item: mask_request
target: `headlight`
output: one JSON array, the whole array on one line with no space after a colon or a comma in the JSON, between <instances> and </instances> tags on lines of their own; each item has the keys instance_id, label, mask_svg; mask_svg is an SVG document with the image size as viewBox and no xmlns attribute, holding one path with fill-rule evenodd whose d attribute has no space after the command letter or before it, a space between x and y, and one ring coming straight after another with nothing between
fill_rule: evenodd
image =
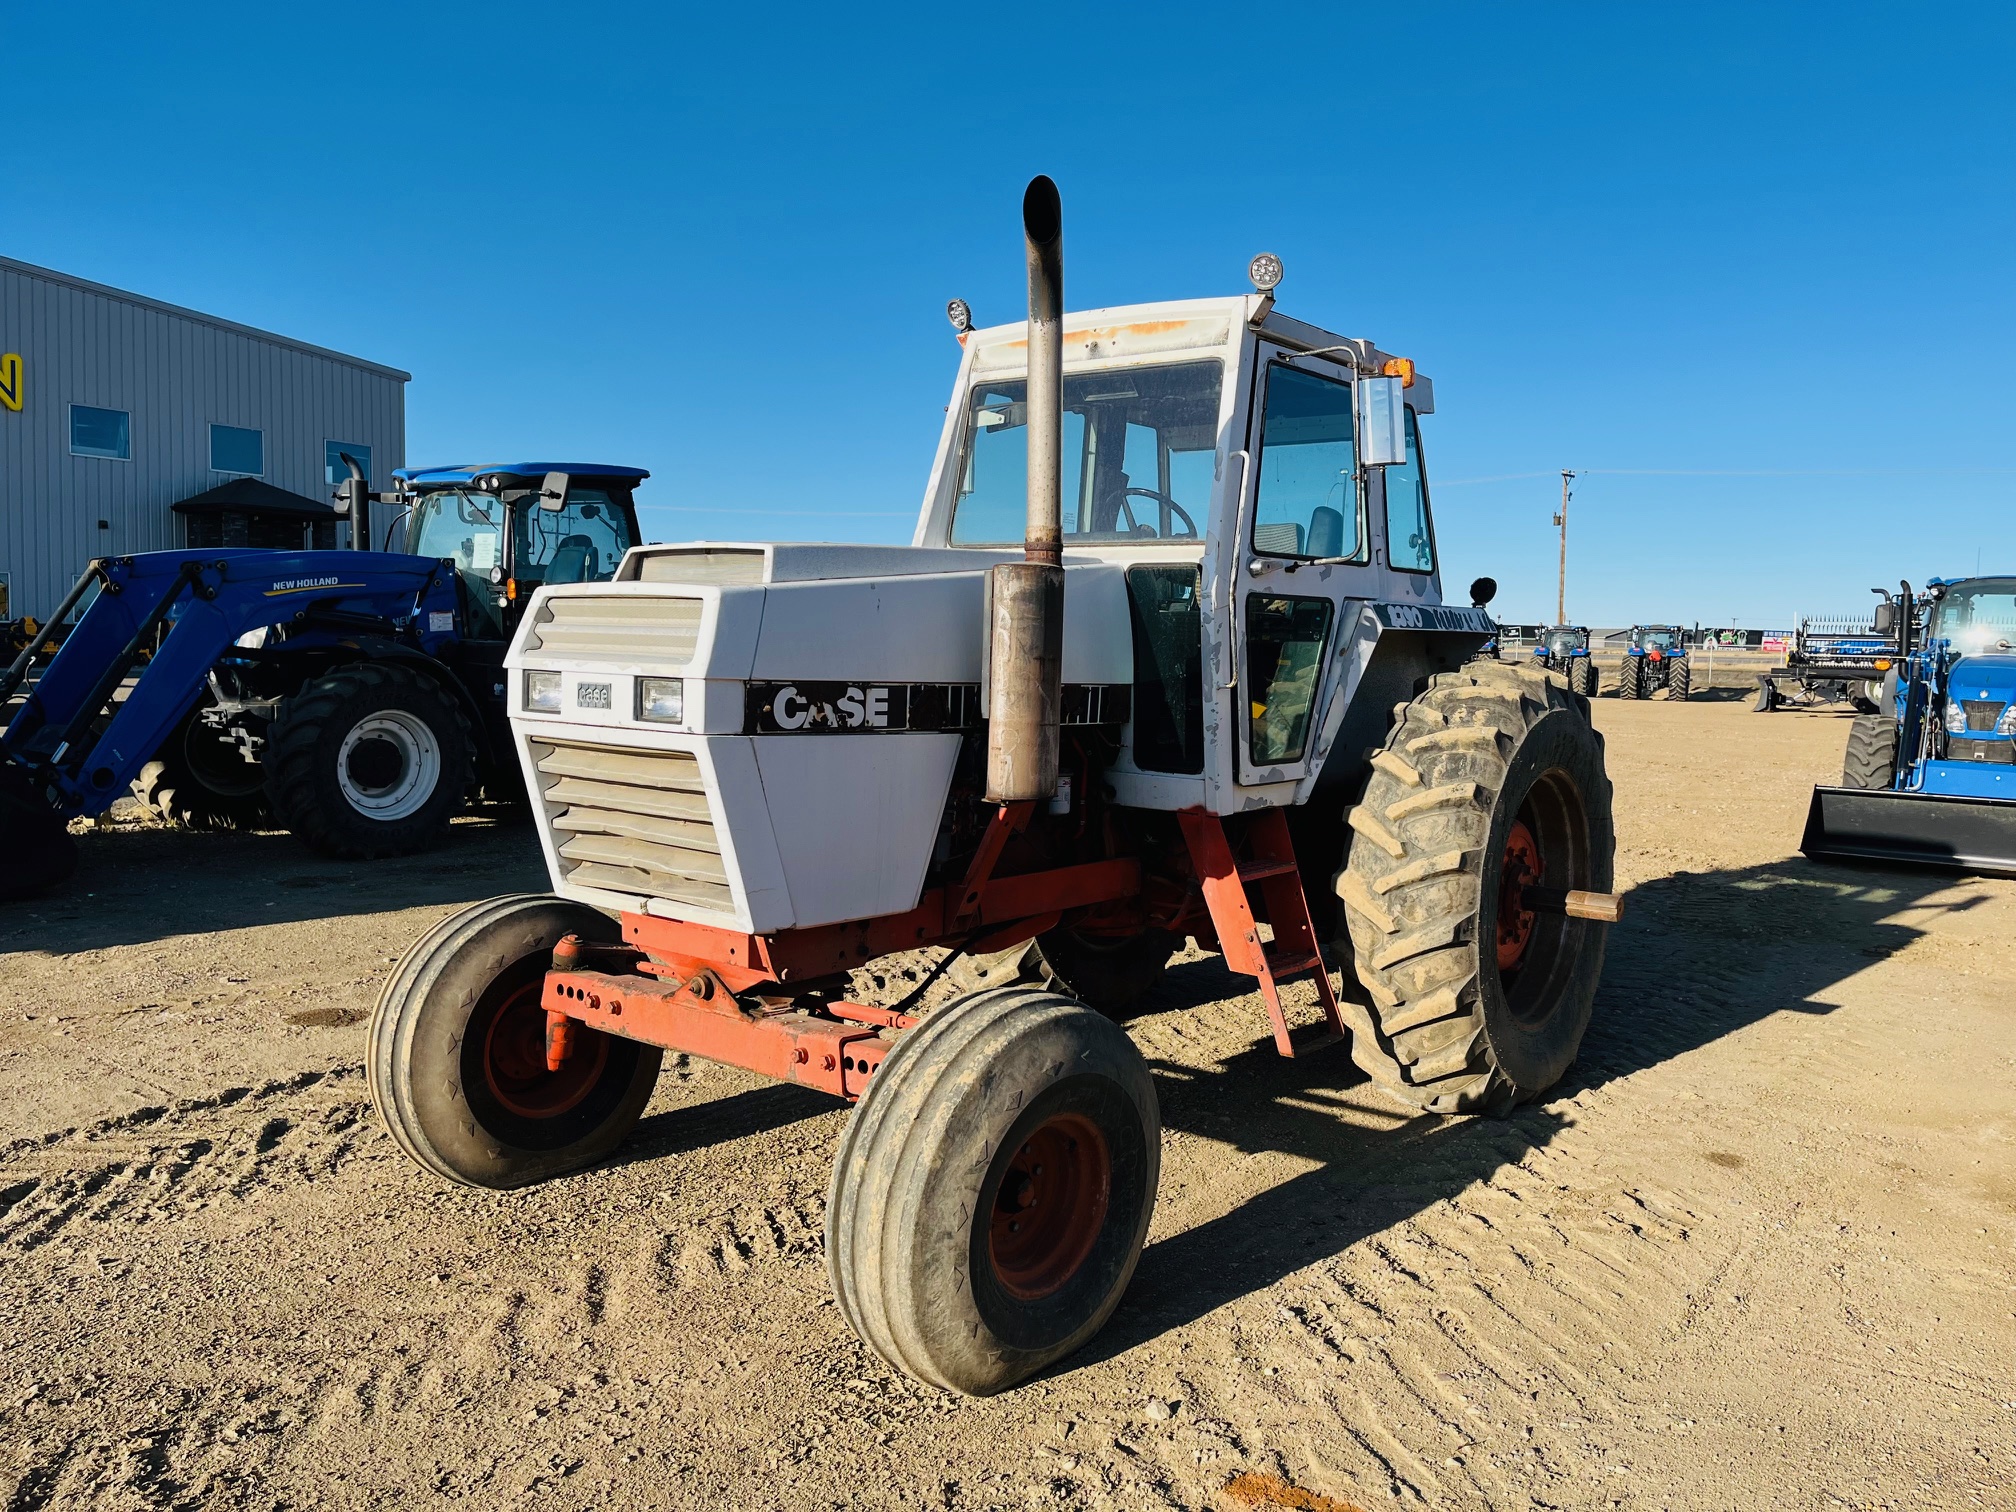
<instances>
[{"instance_id":1,"label":"headlight","mask_svg":"<svg viewBox=\"0 0 2016 1512\"><path fill-rule=\"evenodd\" d=\"M562 676L558 671L527 670L524 676L524 707L527 712L560 712L562 693Z\"/></svg>"},{"instance_id":2,"label":"headlight","mask_svg":"<svg viewBox=\"0 0 2016 1512\"><path fill-rule=\"evenodd\" d=\"M1966 711L1958 699L1949 699L1944 721L1946 729L1951 733L1964 734L1967 729Z\"/></svg>"},{"instance_id":3,"label":"headlight","mask_svg":"<svg viewBox=\"0 0 2016 1512\"><path fill-rule=\"evenodd\" d=\"M245 633L236 639L234 644L240 648L251 649L263 648L266 644L273 626L261 626Z\"/></svg>"},{"instance_id":4,"label":"headlight","mask_svg":"<svg viewBox=\"0 0 2016 1512\"><path fill-rule=\"evenodd\" d=\"M640 720L677 723L683 721L683 678L640 678L637 685L637 716Z\"/></svg>"}]
</instances>

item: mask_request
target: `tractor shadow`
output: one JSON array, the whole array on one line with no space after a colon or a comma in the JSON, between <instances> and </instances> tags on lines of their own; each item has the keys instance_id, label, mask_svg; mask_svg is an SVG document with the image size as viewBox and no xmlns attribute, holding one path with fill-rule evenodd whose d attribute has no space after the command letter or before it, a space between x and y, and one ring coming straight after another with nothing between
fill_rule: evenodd
<instances>
[{"instance_id":1,"label":"tractor shadow","mask_svg":"<svg viewBox=\"0 0 2016 1512\"><path fill-rule=\"evenodd\" d=\"M1242 1154L1283 1153L1315 1165L1233 1210L1151 1243L1114 1321L1066 1370L1123 1353L1421 1213L1545 1146L1578 1118L1573 1103L1591 1091L1676 1059L1779 1012L1826 1017L1832 988L1926 933L1924 924L1897 921L1906 910L1940 917L1985 903L1983 895L1939 899L1960 879L1950 874L1817 866L1795 859L1741 870L1670 876L1635 889L1624 923L1612 929L1592 1023L1577 1064L1547 1099L1502 1117L1450 1118L1412 1113L1363 1089L1346 1100L1341 1091L1366 1081L1341 1048L1304 1060L1282 1060L1265 1041L1212 1069L1158 1062L1154 1068L1166 1128L1224 1144ZM1240 994L1246 987L1213 960L1178 967L1157 1007L1172 1008Z\"/></svg>"},{"instance_id":2,"label":"tractor shadow","mask_svg":"<svg viewBox=\"0 0 2016 1512\"><path fill-rule=\"evenodd\" d=\"M441 845L411 857L350 861L322 857L285 832L199 832L124 822L78 835L79 865L72 880L42 897L0 906L0 955L25 949L65 955L188 935L460 903L516 891L546 891L548 882L536 835L519 810L485 807L457 820ZM402 950L411 941L403 938L386 942Z\"/></svg>"}]
</instances>

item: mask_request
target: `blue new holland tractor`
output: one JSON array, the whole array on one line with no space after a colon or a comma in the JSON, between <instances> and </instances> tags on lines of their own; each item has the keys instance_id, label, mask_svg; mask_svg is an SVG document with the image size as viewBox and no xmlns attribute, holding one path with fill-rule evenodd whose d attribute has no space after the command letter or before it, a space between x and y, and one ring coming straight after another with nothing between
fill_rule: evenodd
<instances>
[{"instance_id":1,"label":"blue new holland tractor","mask_svg":"<svg viewBox=\"0 0 2016 1512\"><path fill-rule=\"evenodd\" d=\"M1880 712L1857 715L1850 730L1840 786L1815 788L1801 848L1809 857L1892 861L2016 873L2016 577L1932 580L1915 599L1907 582L1898 600L1878 605L1875 631L1897 636L1901 656L1884 677Z\"/></svg>"},{"instance_id":2,"label":"blue new holland tractor","mask_svg":"<svg viewBox=\"0 0 2016 1512\"><path fill-rule=\"evenodd\" d=\"M1619 697L1625 699L1650 699L1663 688L1672 699L1685 700L1689 697L1691 678L1683 627L1639 625L1631 627L1619 678Z\"/></svg>"},{"instance_id":3,"label":"blue new holland tractor","mask_svg":"<svg viewBox=\"0 0 2016 1512\"><path fill-rule=\"evenodd\" d=\"M1553 626L1546 631L1531 653L1540 666L1565 675L1571 691L1585 697L1596 697L1598 690L1598 670L1590 649L1590 633L1586 626Z\"/></svg>"},{"instance_id":4,"label":"blue new holland tractor","mask_svg":"<svg viewBox=\"0 0 2016 1512\"><path fill-rule=\"evenodd\" d=\"M593 464L515 463L401 471L395 492L372 497L357 472L339 491L339 509L361 522L372 498L402 507L386 535L401 532L404 552L353 550L188 549L96 560L0 677L0 707L11 701L74 613L83 610L0 734L0 897L27 896L67 876L75 864L66 821L102 813L129 790L159 815L193 827L282 826L323 854L363 858L412 853L435 843L473 789L509 796L519 785L505 711L503 653L534 588L606 579L639 538L632 493L644 470Z\"/></svg>"}]
</instances>

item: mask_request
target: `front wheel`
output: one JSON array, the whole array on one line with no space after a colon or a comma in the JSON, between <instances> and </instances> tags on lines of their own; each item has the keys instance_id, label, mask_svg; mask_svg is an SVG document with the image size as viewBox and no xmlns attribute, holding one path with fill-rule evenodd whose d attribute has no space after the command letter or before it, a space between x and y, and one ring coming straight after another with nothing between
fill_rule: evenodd
<instances>
[{"instance_id":1,"label":"front wheel","mask_svg":"<svg viewBox=\"0 0 2016 1512\"><path fill-rule=\"evenodd\" d=\"M825 1245L829 1275L843 1314L856 1333L889 1363L926 1383L976 1396L1000 1392L1084 1345L1109 1319L1131 1278L1145 1240L1159 1174L1159 1111L1147 1065L1122 1029L1078 1003L1034 987L1010 985L954 999L903 1035L877 1072L851 1119L837 1155L829 1194Z\"/></svg>"},{"instance_id":2,"label":"front wheel","mask_svg":"<svg viewBox=\"0 0 2016 1512\"><path fill-rule=\"evenodd\" d=\"M1119 1021L1140 1014L1152 989L1164 977L1169 959L1183 943L1181 935L1149 928L1127 936L1091 935L1061 924L1026 944L987 956L963 959L952 968L951 978L966 991L1018 982L1047 987Z\"/></svg>"},{"instance_id":3,"label":"front wheel","mask_svg":"<svg viewBox=\"0 0 2016 1512\"><path fill-rule=\"evenodd\" d=\"M1349 824L1354 832L1337 884L1355 968L1372 1006L1351 1005L1354 1059L1390 1093L1409 1105L1437 1112L1504 1111L1551 1088L1573 1062L1589 1020L1606 945L1605 925L1529 909L1525 886L1609 892L1615 839L1602 738L1555 680L1475 665L1439 676L1400 714Z\"/></svg>"},{"instance_id":4,"label":"front wheel","mask_svg":"<svg viewBox=\"0 0 2016 1512\"><path fill-rule=\"evenodd\" d=\"M1897 723L1892 717L1876 714L1863 714L1855 717L1850 729L1845 753L1841 787L1876 791L1890 787L1894 776L1897 745Z\"/></svg>"},{"instance_id":5,"label":"front wheel","mask_svg":"<svg viewBox=\"0 0 2016 1512\"><path fill-rule=\"evenodd\" d=\"M543 895L512 895L480 902L443 921L409 948L381 993L368 1031L367 1074L372 1098L398 1146L421 1166L455 1183L506 1189L566 1174L609 1155L634 1127L652 1093L661 1063L661 1050L577 1025L571 1052L558 1071L548 1069L542 989L554 946L567 934L613 942L620 933L607 917L586 906Z\"/></svg>"},{"instance_id":6,"label":"front wheel","mask_svg":"<svg viewBox=\"0 0 2016 1512\"><path fill-rule=\"evenodd\" d=\"M270 728L265 755L268 791L277 820L315 850L342 858L374 858L415 853L439 842L474 779L473 742L469 724L453 695L433 678L402 664L361 663L326 673L283 702Z\"/></svg>"},{"instance_id":7,"label":"front wheel","mask_svg":"<svg viewBox=\"0 0 2016 1512\"><path fill-rule=\"evenodd\" d=\"M264 786L265 772L260 764L247 759L241 747L225 732L201 717L211 701L207 697L176 726L132 784L133 794L143 807L160 818L185 828L201 830L237 830L259 828L270 821L270 808Z\"/></svg>"}]
</instances>

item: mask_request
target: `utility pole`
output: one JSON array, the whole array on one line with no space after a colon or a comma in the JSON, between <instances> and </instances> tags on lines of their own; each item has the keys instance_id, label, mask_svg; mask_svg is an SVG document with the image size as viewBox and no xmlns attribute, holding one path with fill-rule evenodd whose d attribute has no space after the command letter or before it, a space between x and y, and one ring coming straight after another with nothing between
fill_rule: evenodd
<instances>
[{"instance_id":1,"label":"utility pole","mask_svg":"<svg viewBox=\"0 0 2016 1512\"><path fill-rule=\"evenodd\" d=\"M1565 582L1568 506L1571 495L1570 482L1576 475L1573 471L1564 469L1561 474L1562 480L1562 500L1560 510L1554 517L1553 523L1560 528L1559 565L1557 583L1557 624L1566 624L1565 603Z\"/></svg>"}]
</instances>

